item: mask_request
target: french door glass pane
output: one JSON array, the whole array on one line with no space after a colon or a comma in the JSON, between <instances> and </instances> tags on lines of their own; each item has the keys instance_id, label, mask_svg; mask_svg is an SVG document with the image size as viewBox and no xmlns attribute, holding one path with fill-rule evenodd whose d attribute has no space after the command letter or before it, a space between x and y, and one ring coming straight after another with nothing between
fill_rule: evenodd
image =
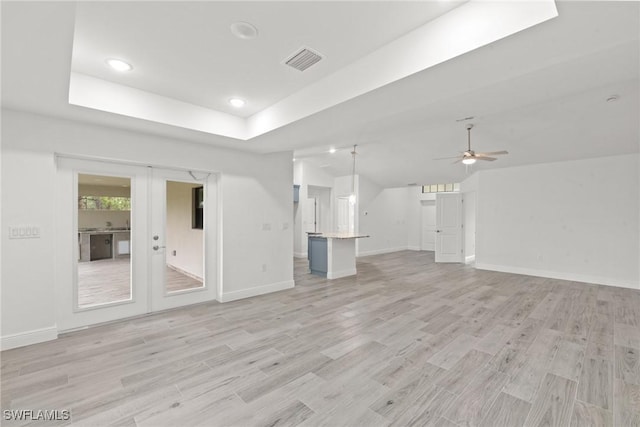
<instances>
[{"instance_id":1,"label":"french door glass pane","mask_svg":"<svg viewBox=\"0 0 640 427\"><path fill-rule=\"evenodd\" d=\"M78 174L78 207L77 236L78 240L77 285L77 308L88 308L116 302L132 300L131 263L131 178L125 177Z\"/></svg>"},{"instance_id":2,"label":"french door glass pane","mask_svg":"<svg viewBox=\"0 0 640 427\"><path fill-rule=\"evenodd\" d=\"M204 287L203 279L204 273L203 261L204 257L204 200L202 184L166 181L166 211L165 234L166 238L165 259L165 290L169 293Z\"/></svg>"}]
</instances>

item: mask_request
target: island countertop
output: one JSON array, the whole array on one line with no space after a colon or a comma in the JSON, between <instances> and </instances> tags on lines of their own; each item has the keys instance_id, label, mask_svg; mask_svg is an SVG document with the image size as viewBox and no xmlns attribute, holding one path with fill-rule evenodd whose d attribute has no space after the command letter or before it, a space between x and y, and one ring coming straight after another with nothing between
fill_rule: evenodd
<instances>
[{"instance_id":1,"label":"island countertop","mask_svg":"<svg viewBox=\"0 0 640 427\"><path fill-rule=\"evenodd\" d=\"M124 233L128 233L132 230L128 229L119 228L116 228L112 229L79 229L78 232L80 234L105 234Z\"/></svg>"}]
</instances>

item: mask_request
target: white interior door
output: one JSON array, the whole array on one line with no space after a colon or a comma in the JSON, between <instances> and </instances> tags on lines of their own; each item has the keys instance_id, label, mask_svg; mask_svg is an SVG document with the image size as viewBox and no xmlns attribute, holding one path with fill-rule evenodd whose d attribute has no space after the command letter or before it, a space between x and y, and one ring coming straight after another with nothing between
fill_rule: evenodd
<instances>
[{"instance_id":1,"label":"white interior door","mask_svg":"<svg viewBox=\"0 0 640 427\"><path fill-rule=\"evenodd\" d=\"M421 250L426 251L435 251L436 229L436 206L434 200L426 200L422 201L421 210Z\"/></svg>"},{"instance_id":2,"label":"white interior door","mask_svg":"<svg viewBox=\"0 0 640 427\"><path fill-rule=\"evenodd\" d=\"M436 193L436 239L435 262L449 262L458 263L463 261L462 204L462 195L459 193Z\"/></svg>"},{"instance_id":3,"label":"white interior door","mask_svg":"<svg viewBox=\"0 0 640 427\"><path fill-rule=\"evenodd\" d=\"M148 240L151 256L151 312L215 299L217 294L216 279L217 240L216 231L216 176L208 173L197 173L157 168L151 168L151 195L150 226L151 236Z\"/></svg>"}]
</instances>

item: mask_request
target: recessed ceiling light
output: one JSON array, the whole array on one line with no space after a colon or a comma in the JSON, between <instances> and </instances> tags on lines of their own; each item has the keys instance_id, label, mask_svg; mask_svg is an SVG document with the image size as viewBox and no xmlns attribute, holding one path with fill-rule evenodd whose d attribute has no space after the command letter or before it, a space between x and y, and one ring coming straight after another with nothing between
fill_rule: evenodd
<instances>
[{"instance_id":1,"label":"recessed ceiling light","mask_svg":"<svg viewBox=\"0 0 640 427\"><path fill-rule=\"evenodd\" d=\"M238 98L231 98L229 101L229 103L233 106L237 108L239 108L243 107L246 103L247 102L242 99Z\"/></svg>"},{"instance_id":2,"label":"recessed ceiling light","mask_svg":"<svg viewBox=\"0 0 640 427\"><path fill-rule=\"evenodd\" d=\"M334 153L337 151L335 148L331 148L329 151L329 153L333 154Z\"/></svg>"},{"instance_id":3,"label":"recessed ceiling light","mask_svg":"<svg viewBox=\"0 0 640 427\"><path fill-rule=\"evenodd\" d=\"M618 100L619 98L619 96L617 95L613 95L609 96L606 100L608 102L614 102Z\"/></svg>"},{"instance_id":4,"label":"recessed ceiling light","mask_svg":"<svg viewBox=\"0 0 640 427\"><path fill-rule=\"evenodd\" d=\"M107 59L106 62L111 68L117 71L123 72L132 70L133 69L132 65L122 60L118 59L110 58L112 59Z\"/></svg>"},{"instance_id":5,"label":"recessed ceiling light","mask_svg":"<svg viewBox=\"0 0 640 427\"><path fill-rule=\"evenodd\" d=\"M241 39L253 39L257 37L258 33L257 28L251 24L246 22L236 22L230 25L230 29L233 34L237 37Z\"/></svg>"}]
</instances>

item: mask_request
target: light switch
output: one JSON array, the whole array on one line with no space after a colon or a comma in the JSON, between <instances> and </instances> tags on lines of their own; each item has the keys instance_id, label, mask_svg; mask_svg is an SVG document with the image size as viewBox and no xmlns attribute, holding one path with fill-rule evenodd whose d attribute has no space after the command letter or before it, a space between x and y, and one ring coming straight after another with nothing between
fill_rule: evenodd
<instances>
[{"instance_id":1,"label":"light switch","mask_svg":"<svg viewBox=\"0 0 640 427\"><path fill-rule=\"evenodd\" d=\"M30 226L9 226L9 239L23 239L40 238L40 228L37 226L28 225Z\"/></svg>"}]
</instances>

